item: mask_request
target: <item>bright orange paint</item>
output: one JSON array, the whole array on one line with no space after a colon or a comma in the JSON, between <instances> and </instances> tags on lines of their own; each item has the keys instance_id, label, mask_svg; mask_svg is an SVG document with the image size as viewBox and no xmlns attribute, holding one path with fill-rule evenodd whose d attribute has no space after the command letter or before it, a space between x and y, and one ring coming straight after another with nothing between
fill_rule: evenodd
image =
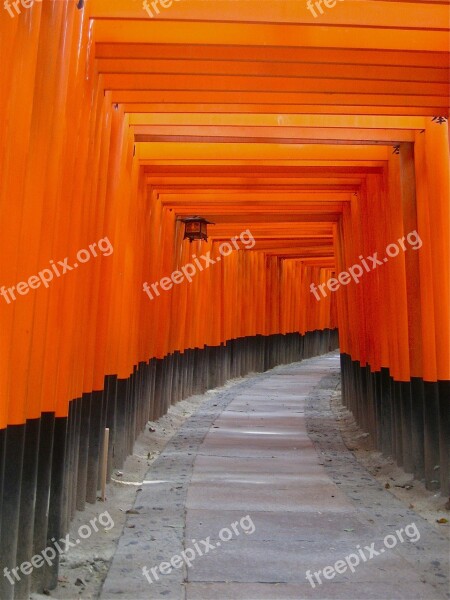
<instances>
[{"instance_id":1,"label":"bright orange paint","mask_svg":"<svg viewBox=\"0 0 450 600\"><path fill-rule=\"evenodd\" d=\"M450 379L450 211L448 123L431 122L433 116L448 117L449 63L448 6L421 1L408 3L348 0L315 20L299 0L269 3L185 0L162 12L160 19L149 19L138 1L86 0L83 11L71 0L44 0L11 19L2 8L0 32L2 64L0 114L0 276L0 285L15 286L55 261L69 257L71 263L79 250L107 236L115 248L111 256L100 256L10 303L0 296L0 428L38 417L43 410L66 416L70 402L85 392L102 389L105 374L127 378L139 362L189 348L219 345L232 338L339 327L341 351L376 371L388 366L395 379ZM317 301L309 289L312 284L324 286L352 265L404 237L415 223L424 245L417 251L410 249L345 286ZM209 251L215 264L150 301L142 286L163 279ZM177 217L198 213L214 221L208 242L188 244ZM218 261L219 245L249 229L256 241L255 247L236 251ZM401 142L400 157L391 147Z\"/></svg>"}]
</instances>

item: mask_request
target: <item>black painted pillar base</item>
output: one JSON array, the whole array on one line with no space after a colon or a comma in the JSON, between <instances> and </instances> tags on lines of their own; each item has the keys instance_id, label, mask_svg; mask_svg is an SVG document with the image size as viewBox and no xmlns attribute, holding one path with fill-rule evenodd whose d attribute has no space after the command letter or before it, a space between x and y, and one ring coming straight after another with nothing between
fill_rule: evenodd
<instances>
[{"instance_id":1,"label":"black painted pillar base","mask_svg":"<svg viewBox=\"0 0 450 600\"><path fill-rule=\"evenodd\" d=\"M380 426L381 430L381 447L380 449L385 456L392 456L393 452L392 425L391 427L393 417L393 400L391 392L391 379L389 369L385 368L381 368L381 422Z\"/></svg>"},{"instance_id":2,"label":"black painted pillar base","mask_svg":"<svg viewBox=\"0 0 450 600\"><path fill-rule=\"evenodd\" d=\"M0 599L5 600L13 600L16 580L12 575L5 577L3 571L4 567L10 570L17 566L17 552L19 541L20 496L21 492L22 474L26 425L13 425L8 427L6 431L5 460L3 483L3 497L1 521L2 525L0 541L0 564L2 568L0 579Z\"/></svg>"},{"instance_id":3,"label":"black painted pillar base","mask_svg":"<svg viewBox=\"0 0 450 600\"><path fill-rule=\"evenodd\" d=\"M113 451L113 468L121 468L126 456L126 435L127 405L128 380L124 379L117 379L116 384L116 410L115 429Z\"/></svg>"},{"instance_id":4,"label":"black painted pillar base","mask_svg":"<svg viewBox=\"0 0 450 600\"><path fill-rule=\"evenodd\" d=\"M3 486L5 466L6 446L6 429L0 429L0 540L1 538L1 520L3 500Z\"/></svg>"},{"instance_id":5,"label":"black painted pillar base","mask_svg":"<svg viewBox=\"0 0 450 600\"><path fill-rule=\"evenodd\" d=\"M87 466L86 487L86 502L93 504L97 502L97 491L99 464L101 448L102 432L103 391L96 391L91 393L91 408L90 415L89 440Z\"/></svg>"},{"instance_id":6,"label":"black painted pillar base","mask_svg":"<svg viewBox=\"0 0 450 600\"><path fill-rule=\"evenodd\" d=\"M405 472L413 474L416 479L424 481L427 489L434 491L440 489L443 496L448 497L450 493L450 381L426 382L416 377L407 382L393 381L388 368L382 368L379 373L372 373L368 367L361 367L358 361L352 361L350 356L341 353L342 402L353 414L358 425L370 434L375 446L386 456L392 456Z\"/></svg>"},{"instance_id":7,"label":"black painted pillar base","mask_svg":"<svg viewBox=\"0 0 450 600\"><path fill-rule=\"evenodd\" d=\"M442 495L446 497L450 497L450 381L438 381L439 393L439 435L440 457L440 482Z\"/></svg>"},{"instance_id":8,"label":"black painted pillar base","mask_svg":"<svg viewBox=\"0 0 450 600\"><path fill-rule=\"evenodd\" d=\"M88 460L89 446L89 441L90 419L92 394L83 394L81 401L80 439L79 441L78 462L77 482L76 487L76 510L84 511L86 499Z\"/></svg>"},{"instance_id":9,"label":"black painted pillar base","mask_svg":"<svg viewBox=\"0 0 450 600\"><path fill-rule=\"evenodd\" d=\"M47 543L44 549L48 547L55 548L54 543L61 539L65 533L63 523L63 492L65 480L65 457L67 426L67 418L55 418L51 474L50 496L49 513L47 535ZM52 589L56 587L59 567L59 552L56 547L56 555L51 565L46 564L42 567L44 574L44 589Z\"/></svg>"},{"instance_id":10,"label":"black painted pillar base","mask_svg":"<svg viewBox=\"0 0 450 600\"><path fill-rule=\"evenodd\" d=\"M38 455L38 467L35 512L34 518L33 547L32 555L40 554L47 546L47 536L50 501L50 492L52 473L52 466L53 446L55 423L55 418L53 413L42 413L40 421L40 433ZM33 591L38 591L42 592L44 588L44 573L42 568L38 569L34 569L31 575L31 587Z\"/></svg>"},{"instance_id":11,"label":"black painted pillar base","mask_svg":"<svg viewBox=\"0 0 450 600\"><path fill-rule=\"evenodd\" d=\"M40 432L40 419L27 420L26 425L21 488L19 528L18 537L19 542L17 547L16 564L21 565L29 559L33 554L33 539L37 481L38 469L38 456ZM21 573L21 580L15 584L15 598L28 598L31 588L31 579L29 573L28 575Z\"/></svg>"},{"instance_id":12,"label":"black painted pillar base","mask_svg":"<svg viewBox=\"0 0 450 600\"><path fill-rule=\"evenodd\" d=\"M425 408L424 385L422 378L411 378L411 431L412 445L411 449L412 469L415 478L419 480L423 480L425 476L424 457L424 412Z\"/></svg>"},{"instance_id":13,"label":"black painted pillar base","mask_svg":"<svg viewBox=\"0 0 450 600\"><path fill-rule=\"evenodd\" d=\"M425 485L428 490L435 491L440 487L440 461L439 438L439 388L437 382L424 382L424 395L425 399L424 406L424 457Z\"/></svg>"}]
</instances>

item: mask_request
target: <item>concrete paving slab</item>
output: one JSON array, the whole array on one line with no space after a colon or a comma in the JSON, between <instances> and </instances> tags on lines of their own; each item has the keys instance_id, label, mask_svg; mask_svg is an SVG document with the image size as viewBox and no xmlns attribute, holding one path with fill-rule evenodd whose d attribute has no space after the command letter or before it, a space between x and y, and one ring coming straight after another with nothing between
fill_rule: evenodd
<instances>
[{"instance_id":1,"label":"concrete paving slab","mask_svg":"<svg viewBox=\"0 0 450 600\"><path fill-rule=\"evenodd\" d=\"M303 419L291 424L291 427L286 428L271 426L268 419L266 424L257 428L249 426L244 418L234 427L216 425L216 421L213 427L204 438L204 444L207 444L210 440L214 441L218 439L229 440L239 444L239 438L245 438L246 444L253 439L249 436L256 436L255 440L272 447L277 446L284 447L290 445L290 442L302 441L312 447L314 447L306 432L302 429L304 426ZM267 436L271 437L270 441Z\"/></svg>"},{"instance_id":2,"label":"concrete paving slab","mask_svg":"<svg viewBox=\"0 0 450 600\"><path fill-rule=\"evenodd\" d=\"M312 541L317 540L317 531L323 531L326 538L336 543L342 540L353 543L353 547L362 542L368 540L373 541L373 530L369 525L355 520L354 511L322 514L307 512L298 512L294 517L291 513L277 512L260 512L251 510L251 518L256 530L251 535L251 540L277 540ZM187 512L185 536L187 540L202 539L210 535L214 541L217 537L218 532L223 528L240 521L244 515L244 511L240 510L235 511L218 509L208 510L198 510L192 509ZM237 529L243 537L244 533L240 524ZM244 521L245 526L248 521Z\"/></svg>"},{"instance_id":3,"label":"concrete paving slab","mask_svg":"<svg viewBox=\"0 0 450 600\"><path fill-rule=\"evenodd\" d=\"M297 458L301 460L308 457L312 459L317 458L317 454L309 439L292 436L288 438L280 438L277 436L266 436L235 434L226 435L222 433L222 435L208 435L200 450L200 453L209 453L218 455L239 456L258 456L262 458L278 455L295 453Z\"/></svg>"},{"instance_id":4,"label":"concrete paving slab","mask_svg":"<svg viewBox=\"0 0 450 600\"><path fill-rule=\"evenodd\" d=\"M278 393L272 393L270 396L253 394L251 397L243 399L236 399L233 403L233 411L237 408L247 408L256 411L266 410L271 408L275 409L279 408L287 412L288 410L298 408L299 402L307 399L306 396L302 397L298 394L289 394L289 395ZM258 406L254 405L256 400L258 402Z\"/></svg>"},{"instance_id":5,"label":"concrete paving slab","mask_svg":"<svg viewBox=\"0 0 450 600\"><path fill-rule=\"evenodd\" d=\"M287 455L278 456L273 459L265 461L261 461L258 457L246 457L224 456L208 455L198 454L195 461L195 469L192 475L192 482L209 476L223 480L223 479L248 475L257 477L259 475L289 475L297 479L300 485L315 478L326 482L330 481L323 466L316 461L307 462L300 462L294 457Z\"/></svg>"},{"instance_id":6,"label":"concrete paving slab","mask_svg":"<svg viewBox=\"0 0 450 600\"><path fill-rule=\"evenodd\" d=\"M317 455L314 449L308 447L298 450L300 444L291 448L287 448L282 450L256 446L249 443L247 448L239 448L234 447L229 443L222 443L218 442L209 442L208 446L202 447L198 454L205 455L226 456L240 458L238 457L258 458L266 460L275 459L283 457L296 461L300 460L300 451L301 453L301 460L312 463L317 459Z\"/></svg>"},{"instance_id":7,"label":"concrete paving slab","mask_svg":"<svg viewBox=\"0 0 450 600\"><path fill-rule=\"evenodd\" d=\"M213 428L209 433L213 433L217 429L229 432L236 432L240 433L244 429L250 428L258 432L264 431L292 435L296 433L302 433L302 421L305 415L286 415L284 418L280 417L277 420L272 416L268 418L261 418L257 412L242 419L237 420L234 415L233 421L220 418L215 421Z\"/></svg>"},{"instance_id":8,"label":"concrete paving slab","mask_svg":"<svg viewBox=\"0 0 450 600\"><path fill-rule=\"evenodd\" d=\"M218 482L192 482L189 488L186 504L187 509L209 509L217 507L226 499L226 506L228 510L258 511L297 512L316 512L320 511L337 512L348 511L351 505L345 496L339 492L339 488L333 484L327 483L317 483L313 486L287 485L276 487L267 480L263 483L235 482L228 481Z\"/></svg>"},{"instance_id":9,"label":"concrete paving slab","mask_svg":"<svg viewBox=\"0 0 450 600\"><path fill-rule=\"evenodd\" d=\"M227 542L222 542L220 547L197 559L188 570L188 581L214 581L302 583L306 581L306 574L308 570L313 574L317 571L320 581L326 581L322 573L327 566L332 566L355 551L354 541L334 543L330 540L319 542L299 542L284 540L253 540L250 536L244 537L240 536ZM368 582L387 582L400 584L403 582L420 581L413 567L392 550L378 556L367 562L360 561L352 573L348 567L345 573L333 575L336 581L352 582L356 585Z\"/></svg>"},{"instance_id":10,"label":"concrete paving slab","mask_svg":"<svg viewBox=\"0 0 450 600\"><path fill-rule=\"evenodd\" d=\"M414 582L406 583L400 588L397 584L377 583L366 583L362 591L361 587L348 583L327 582L313 589L309 584L259 583L188 583L186 587L186 600L321 600L421 600L432 597L426 595L429 591L426 585Z\"/></svg>"},{"instance_id":11,"label":"concrete paving slab","mask_svg":"<svg viewBox=\"0 0 450 600\"><path fill-rule=\"evenodd\" d=\"M240 473L237 469L231 473L223 471L215 471L210 469L206 472L203 470L196 470L191 480L192 483L208 482L209 484L218 483L226 484L228 483L260 485L275 485L277 490L290 489L294 490L298 489L299 485L303 487L313 487L318 484L323 483L329 483L324 473L311 470L308 475L302 474L294 474L290 473L284 474L277 471L269 469L268 466L262 465L265 469L263 473L261 469L257 473L246 470Z\"/></svg>"},{"instance_id":12,"label":"concrete paving slab","mask_svg":"<svg viewBox=\"0 0 450 600\"><path fill-rule=\"evenodd\" d=\"M304 413L295 415L291 413L285 417L281 412L279 417L272 413L270 415L257 413L250 414L238 422L236 418L236 413L230 411L227 415L223 415L216 420L213 427L216 427L237 430L248 427L265 429L263 428L270 426L270 430L284 429L288 432L292 430L298 431L302 419L304 419Z\"/></svg>"}]
</instances>

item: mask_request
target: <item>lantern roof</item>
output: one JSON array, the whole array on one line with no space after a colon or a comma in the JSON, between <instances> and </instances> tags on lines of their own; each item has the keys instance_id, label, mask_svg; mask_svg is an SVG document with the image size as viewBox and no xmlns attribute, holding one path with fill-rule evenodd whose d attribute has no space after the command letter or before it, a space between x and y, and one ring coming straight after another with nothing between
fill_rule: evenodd
<instances>
[{"instance_id":1,"label":"lantern roof","mask_svg":"<svg viewBox=\"0 0 450 600\"><path fill-rule=\"evenodd\" d=\"M191 217L186 217L180 220L184 223L199 221L203 223L210 224L216 224L202 217L198 216L193 216Z\"/></svg>"}]
</instances>

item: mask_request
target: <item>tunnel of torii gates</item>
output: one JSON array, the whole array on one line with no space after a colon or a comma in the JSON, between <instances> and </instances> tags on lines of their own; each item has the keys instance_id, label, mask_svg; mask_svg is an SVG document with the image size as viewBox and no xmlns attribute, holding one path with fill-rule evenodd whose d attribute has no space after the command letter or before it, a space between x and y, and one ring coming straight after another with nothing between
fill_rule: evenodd
<instances>
[{"instance_id":1,"label":"tunnel of torii gates","mask_svg":"<svg viewBox=\"0 0 450 600\"><path fill-rule=\"evenodd\" d=\"M211 0L162 1L145 6L135 0L12 0L1 6L0 285L1 568L19 565L66 533L75 511L97 500L106 427L109 431L108 473L121 466L147 421L163 415L172 403L238 376L341 348L343 400L375 447L434 490L449 495L450 377L449 24L449 4L438 0L400 2L349 0L314 4L316 17L303 0ZM56 586L58 561L12 586L0 576L0 598L5 599ZM200 216L209 220L208 241L184 241L183 216ZM195 275L181 277L187 264L195 265Z\"/></svg>"}]
</instances>

